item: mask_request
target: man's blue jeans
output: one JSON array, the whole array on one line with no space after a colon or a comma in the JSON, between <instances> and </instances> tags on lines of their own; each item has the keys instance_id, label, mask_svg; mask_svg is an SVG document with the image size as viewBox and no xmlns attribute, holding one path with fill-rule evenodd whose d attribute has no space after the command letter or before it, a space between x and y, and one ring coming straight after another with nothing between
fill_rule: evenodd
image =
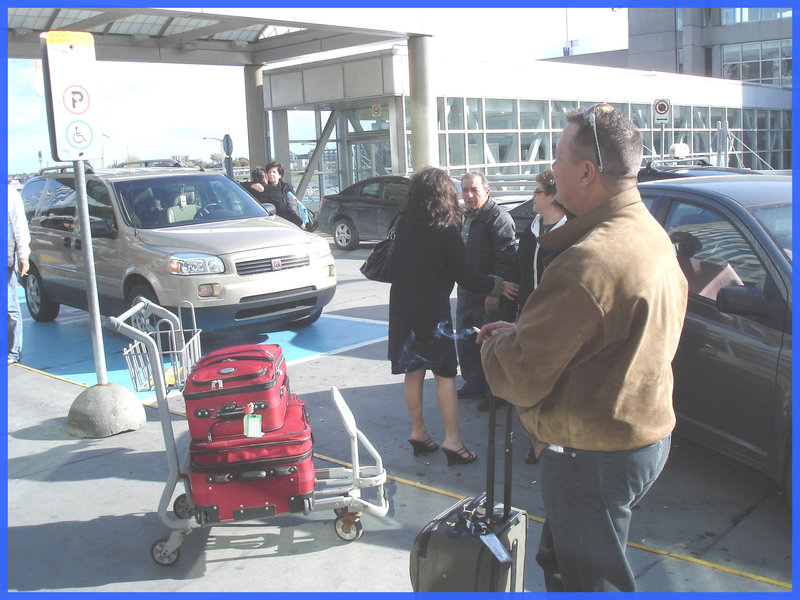
<instances>
[{"instance_id":1,"label":"man's blue jeans","mask_svg":"<svg viewBox=\"0 0 800 600\"><path fill-rule=\"evenodd\" d=\"M8 358L18 362L21 358L23 329L22 322L22 317L17 297L17 281L16 272L13 266L8 268Z\"/></svg>"},{"instance_id":2,"label":"man's blue jeans","mask_svg":"<svg viewBox=\"0 0 800 600\"><path fill-rule=\"evenodd\" d=\"M594 591L636 591L635 577L625 555L632 508L639 502L662 471L669 454L671 435L658 442L638 449L613 452L582 451L566 448L561 453L549 448L543 451L540 463L545 519L536 560L543 569L547 591L585 592Z\"/></svg>"}]
</instances>

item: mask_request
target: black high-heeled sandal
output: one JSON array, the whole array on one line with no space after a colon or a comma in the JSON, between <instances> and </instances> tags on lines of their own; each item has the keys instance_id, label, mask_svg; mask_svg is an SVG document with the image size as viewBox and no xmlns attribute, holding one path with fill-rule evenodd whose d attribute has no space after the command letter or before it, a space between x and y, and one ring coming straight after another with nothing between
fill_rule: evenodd
<instances>
[{"instance_id":1,"label":"black high-heeled sandal","mask_svg":"<svg viewBox=\"0 0 800 600\"><path fill-rule=\"evenodd\" d=\"M452 466L454 464L469 464L477 459L477 454L469 451L464 445L457 451L450 450L446 448L442 447L443 452L446 454L448 462L448 466Z\"/></svg>"},{"instance_id":2,"label":"black high-heeled sandal","mask_svg":"<svg viewBox=\"0 0 800 600\"><path fill-rule=\"evenodd\" d=\"M437 451L439 448L439 444L435 442L429 437L427 440L423 441L409 439L408 442L412 445L414 456L421 454L428 454Z\"/></svg>"}]
</instances>

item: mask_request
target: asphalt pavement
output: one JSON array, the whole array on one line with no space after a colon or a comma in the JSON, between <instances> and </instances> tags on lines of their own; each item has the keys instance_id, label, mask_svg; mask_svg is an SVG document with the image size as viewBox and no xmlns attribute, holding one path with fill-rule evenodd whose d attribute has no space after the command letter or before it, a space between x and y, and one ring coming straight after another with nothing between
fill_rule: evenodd
<instances>
[{"instance_id":1,"label":"asphalt pavement","mask_svg":"<svg viewBox=\"0 0 800 600\"><path fill-rule=\"evenodd\" d=\"M364 534L358 541L345 542L335 534L333 510L192 529L181 547L178 560L169 567L154 563L150 546L170 533L156 512L168 473L165 441L153 393L140 393L148 421L141 429L101 439L72 438L66 432L66 417L77 395L96 382L87 313L64 308L54 323L36 323L25 314L25 344L22 364L8 366L8 590L42 592L410 592L409 551L416 535L431 518L461 498L479 493L485 488L487 415L475 409L476 400L461 400L462 439L480 455L476 464L448 467L443 453L414 458L407 440L410 428L399 376L391 376L386 354L389 285L366 281L357 271L370 248L365 244L355 252L336 252L339 284L335 298L318 322L305 330L266 333L254 329L202 336L203 351L238 342L281 343L286 355L292 390L308 405L315 441L314 465L318 469L350 464L349 441L329 397L331 385L339 387L360 429L380 453L388 474L389 511L385 517L363 515ZM792 590L792 513L775 485L758 472L680 438L675 438L666 470L634 513L628 551L640 592L776 592ZM526 591L543 592L545 587L534 557L544 515L538 485L538 466L523 463L528 442L516 435L511 503L528 511L527 562L524 577ZM117 334L103 332L109 380L131 387L121 352L127 341ZM426 379L426 415L435 439L443 436L433 380ZM178 403L170 421L180 456L188 445L188 426ZM502 496L502 478L498 473L497 498Z\"/></svg>"}]
</instances>

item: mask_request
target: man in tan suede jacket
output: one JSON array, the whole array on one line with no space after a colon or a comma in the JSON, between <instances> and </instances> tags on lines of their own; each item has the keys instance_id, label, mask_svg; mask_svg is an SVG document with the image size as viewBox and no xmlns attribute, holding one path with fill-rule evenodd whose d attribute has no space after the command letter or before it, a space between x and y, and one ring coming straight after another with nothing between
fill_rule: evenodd
<instances>
[{"instance_id":1,"label":"man in tan suede jacket","mask_svg":"<svg viewBox=\"0 0 800 600\"><path fill-rule=\"evenodd\" d=\"M493 393L517 406L521 422L541 453L541 484L546 518L537 555L548 591L636 591L635 578L625 555L631 511L659 475L667 459L675 417L672 405L672 362L681 333L687 302L687 284L668 236L643 205L637 189L637 174L642 158L642 136L630 120L603 103L571 114L559 140L553 168L558 200L571 216L565 225L539 238L540 245L553 251L540 283L528 300L516 325L502 322L486 325L478 336L487 380Z\"/></svg>"}]
</instances>

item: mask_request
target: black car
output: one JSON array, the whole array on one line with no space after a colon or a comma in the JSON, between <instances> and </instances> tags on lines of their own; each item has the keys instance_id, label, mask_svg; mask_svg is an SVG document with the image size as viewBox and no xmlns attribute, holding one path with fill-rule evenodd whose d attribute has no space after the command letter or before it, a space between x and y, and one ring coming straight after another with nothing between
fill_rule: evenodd
<instances>
[{"instance_id":1,"label":"black car","mask_svg":"<svg viewBox=\"0 0 800 600\"><path fill-rule=\"evenodd\" d=\"M715 166L702 159L693 162L675 161L649 161L638 173L638 182L694 176L748 174L760 174L760 172L742 168Z\"/></svg>"},{"instance_id":2,"label":"black car","mask_svg":"<svg viewBox=\"0 0 800 600\"><path fill-rule=\"evenodd\" d=\"M791 491L792 445L792 177L773 175L725 175L662 180L639 184L642 199L673 240L678 258L689 282L688 310L679 348L673 364L675 380L674 404L679 421L676 432L757 468L784 485L788 498Z\"/></svg>"},{"instance_id":3,"label":"black car","mask_svg":"<svg viewBox=\"0 0 800 600\"><path fill-rule=\"evenodd\" d=\"M318 218L320 230L331 235L336 246L347 251L356 248L362 240L381 240L385 238L391 223L398 214L398 210L407 198L410 179L403 176L380 176L359 181L339 193L325 196L320 201Z\"/></svg>"},{"instance_id":4,"label":"black car","mask_svg":"<svg viewBox=\"0 0 800 600\"><path fill-rule=\"evenodd\" d=\"M765 172L729 167L722 167L714 166L702 159L694 162L676 161L668 162L650 161L639 170L638 177L639 182L690 177L718 175L761 175ZM516 203L509 207L509 212L515 223L515 227L518 238L521 231L529 228L533 219L532 198L520 203Z\"/></svg>"}]
</instances>

